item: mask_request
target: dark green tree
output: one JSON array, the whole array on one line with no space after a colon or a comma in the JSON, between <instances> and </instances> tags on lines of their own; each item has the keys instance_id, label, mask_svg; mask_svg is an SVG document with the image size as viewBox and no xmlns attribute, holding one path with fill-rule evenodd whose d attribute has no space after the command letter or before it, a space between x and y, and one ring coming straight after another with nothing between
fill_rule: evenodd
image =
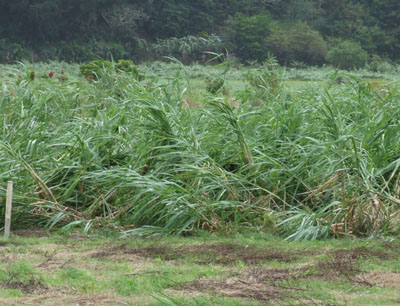
<instances>
[{"instance_id":1,"label":"dark green tree","mask_svg":"<svg viewBox=\"0 0 400 306\"><path fill-rule=\"evenodd\" d=\"M268 51L266 39L271 32L273 22L271 16L267 13L251 16L247 16L237 12L233 17L228 18L225 29L225 39L230 43L232 50L239 58L244 59L263 61L267 57Z\"/></svg>"}]
</instances>

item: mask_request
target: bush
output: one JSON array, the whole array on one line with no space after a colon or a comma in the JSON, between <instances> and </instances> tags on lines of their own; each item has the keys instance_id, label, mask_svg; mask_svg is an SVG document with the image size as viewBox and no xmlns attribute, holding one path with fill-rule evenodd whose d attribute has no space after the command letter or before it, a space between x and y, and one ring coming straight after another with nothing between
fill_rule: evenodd
<instances>
[{"instance_id":1,"label":"bush","mask_svg":"<svg viewBox=\"0 0 400 306\"><path fill-rule=\"evenodd\" d=\"M122 44L116 42L94 41L91 44L93 49L93 53L97 56L101 58L108 58L112 57L117 60L118 59L120 59L128 57L129 55L127 51Z\"/></svg>"},{"instance_id":2,"label":"bush","mask_svg":"<svg viewBox=\"0 0 400 306\"><path fill-rule=\"evenodd\" d=\"M312 30L306 23L299 23L287 28L278 28L271 33L266 39L266 44L268 48L278 59L281 63L286 64L294 62L302 62L311 65L320 65L324 63L327 55L327 44L319 32Z\"/></svg>"},{"instance_id":3,"label":"bush","mask_svg":"<svg viewBox=\"0 0 400 306\"><path fill-rule=\"evenodd\" d=\"M196 60L200 60L204 57L207 57L205 52L209 52L220 53L223 49L223 44L221 39L216 35L204 35L202 36L188 36L180 38L172 37L167 39L161 40L157 40L157 42L152 45L152 53L158 57L168 56L172 56L177 58L185 63L189 63Z\"/></svg>"},{"instance_id":4,"label":"bush","mask_svg":"<svg viewBox=\"0 0 400 306\"><path fill-rule=\"evenodd\" d=\"M373 55L367 67L370 71L382 73L396 73L396 67L387 60L382 58L377 55Z\"/></svg>"},{"instance_id":5,"label":"bush","mask_svg":"<svg viewBox=\"0 0 400 306\"><path fill-rule=\"evenodd\" d=\"M14 61L21 60L26 56L26 55L22 46L16 43L11 42L6 39L0 39L0 62L7 63Z\"/></svg>"},{"instance_id":6,"label":"bush","mask_svg":"<svg viewBox=\"0 0 400 306\"><path fill-rule=\"evenodd\" d=\"M228 46L241 60L255 60L261 62L267 58L267 45L264 39L271 33L272 20L271 16L265 13L249 17L237 12L235 16L228 19L224 32L224 39L228 42Z\"/></svg>"},{"instance_id":7,"label":"bush","mask_svg":"<svg viewBox=\"0 0 400 306\"><path fill-rule=\"evenodd\" d=\"M365 66L368 60L369 56L367 52L362 48L360 44L355 42L349 41L343 41L329 51L327 55L327 59L329 63L339 68L344 69L350 69L361 68Z\"/></svg>"},{"instance_id":8,"label":"bush","mask_svg":"<svg viewBox=\"0 0 400 306\"><path fill-rule=\"evenodd\" d=\"M278 92L281 87L282 76L279 65L275 57L269 54L269 58L265 61L260 69L250 70L246 75L246 79L254 90L262 95L266 93L274 94Z\"/></svg>"},{"instance_id":9,"label":"bush","mask_svg":"<svg viewBox=\"0 0 400 306\"><path fill-rule=\"evenodd\" d=\"M114 69L117 72L124 72L132 74L135 79L140 80L144 79L144 75L140 74L138 67L130 60L120 60L115 63L105 60L99 59L101 60L94 60L85 64L80 65L80 71L83 76L88 79L94 79L96 80L104 75L104 73L108 73Z\"/></svg>"},{"instance_id":10,"label":"bush","mask_svg":"<svg viewBox=\"0 0 400 306\"><path fill-rule=\"evenodd\" d=\"M112 63L108 61L104 60L94 60L90 62L85 64L80 65L80 71L82 75L86 78L90 78L97 79L101 77L106 70L111 70L112 68Z\"/></svg>"},{"instance_id":11,"label":"bush","mask_svg":"<svg viewBox=\"0 0 400 306\"><path fill-rule=\"evenodd\" d=\"M216 78L208 78L205 80L207 93L208 92L212 94L216 94L222 90L224 86L225 82L223 78L218 77Z\"/></svg>"},{"instance_id":12,"label":"bush","mask_svg":"<svg viewBox=\"0 0 400 306\"><path fill-rule=\"evenodd\" d=\"M69 62L84 62L92 60L94 58L108 58L112 57L117 60L130 57L132 52L128 52L126 47L119 43L103 41L99 41L93 39L88 42L84 42L75 40L71 41L61 41L53 43L42 43L34 46L34 52L35 60L59 60Z\"/></svg>"},{"instance_id":13,"label":"bush","mask_svg":"<svg viewBox=\"0 0 400 306\"><path fill-rule=\"evenodd\" d=\"M112 57L115 59L120 59L128 57L129 55L128 53L122 45L118 43L102 41L92 40L87 43L82 43L77 41L67 42L60 42L57 47L59 53L58 58L62 60L74 62L80 62L89 60L95 58L108 58Z\"/></svg>"}]
</instances>

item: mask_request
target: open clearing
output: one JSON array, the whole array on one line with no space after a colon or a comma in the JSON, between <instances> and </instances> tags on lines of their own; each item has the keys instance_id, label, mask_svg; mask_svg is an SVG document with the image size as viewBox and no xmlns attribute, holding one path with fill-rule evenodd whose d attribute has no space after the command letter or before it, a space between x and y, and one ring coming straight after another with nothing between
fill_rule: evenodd
<instances>
[{"instance_id":1,"label":"open clearing","mask_svg":"<svg viewBox=\"0 0 400 306\"><path fill-rule=\"evenodd\" d=\"M285 241L269 234L246 234L224 237L201 233L195 237L177 238L171 237L144 239L133 237L119 238L115 236L84 236L77 232L67 235L53 234L49 235L43 231L19 231L8 241L0 241L1 268L0 273L0 305L7 305L398 305L400 301L400 242L396 240L347 239L295 243Z\"/></svg>"}]
</instances>

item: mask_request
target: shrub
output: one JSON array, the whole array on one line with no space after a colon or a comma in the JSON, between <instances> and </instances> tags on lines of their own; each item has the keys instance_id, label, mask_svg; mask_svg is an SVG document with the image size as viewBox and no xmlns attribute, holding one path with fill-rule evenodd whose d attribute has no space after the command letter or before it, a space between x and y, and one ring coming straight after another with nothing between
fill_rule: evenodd
<instances>
[{"instance_id":1,"label":"shrub","mask_svg":"<svg viewBox=\"0 0 400 306\"><path fill-rule=\"evenodd\" d=\"M91 45L93 49L93 53L97 56L103 58L110 58L111 56L115 59L120 59L128 57L128 53L124 46L119 43L113 42L97 41L93 41Z\"/></svg>"},{"instance_id":2,"label":"shrub","mask_svg":"<svg viewBox=\"0 0 400 306\"><path fill-rule=\"evenodd\" d=\"M108 61L104 60L93 60L93 61L80 65L80 71L82 75L86 78L92 78L97 79L101 77L103 73L104 70L111 70L112 68L112 63Z\"/></svg>"},{"instance_id":3,"label":"shrub","mask_svg":"<svg viewBox=\"0 0 400 306\"><path fill-rule=\"evenodd\" d=\"M224 80L223 78L218 77L216 78L208 78L205 80L207 93L208 92L212 94L215 94L221 91L221 90L224 86L225 81Z\"/></svg>"},{"instance_id":4,"label":"shrub","mask_svg":"<svg viewBox=\"0 0 400 306\"><path fill-rule=\"evenodd\" d=\"M327 55L327 59L329 63L339 68L344 69L350 69L361 68L365 66L368 60L369 56L367 52L362 48L360 44L355 42L349 41L343 41L329 51Z\"/></svg>"},{"instance_id":5,"label":"shrub","mask_svg":"<svg viewBox=\"0 0 400 306\"><path fill-rule=\"evenodd\" d=\"M367 67L370 71L384 73L396 73L396 67L387 60L382 58L381 57L377 55L373 55Z\"/></svg>"},{"instance_id":6,"label":"shrub","mask_svg":"<svg viewBox=\"0 0 400 306\"><path fill-rule=\"evenodd\" d=\"M205 52L209 52L220 53L224 47L221 39L216 35L204 35L202 36L188 36L180 38L173 37L168 39L163 40L159 40L154 44L152 46L152 51L157 57L168 56L172 56L177 58L187 63L197 60L201 59L201 57L205 56Z\"/></svg>"},{"instance_id":7,"label":"shrub","mask_svg":"<svg viewBox=\"0 0 400 306\"><path fill-rule=\"evenodd\" d=\"M130 60L120 60L115 63L105 60L99 59L101 60L94 60L85 64L80 65L80 71L83 76L88 79L97 79L103 76L104 74L109 72L115 69L116 72L124 72L132 74L135 79L140 80L144 79L144 75L140 73L138 67Z\"/></svg>"},{"instance_id":8,"label":"shrub","mask_svg":"<svg viewBox=\"0 0 400 306\"><path fill-rule=\"evenodd\" d=\"M311 29L306 23L299 23L287 28L279 28L273 31L266 39L266 44L268 48L278 59L281 63L288 64L296 61L305 63L309 65L320 65L324 63L327 55L327 44L322 37L320 33Z\"/></svg>"},{"instance_id":9,"label":"shrub","mask_svg":"<svg viewBox=\"0 0 400 306\"><path fill-rule=\"evenodd\" d=\"M238 12L234 17L229 18L226 24L224 35L225 40L228 42L228 46L237 56L243 60L251 60L262 61L267 58L267 47L265 39L271 32L272 20L271 16L265 13L248 17Z\"/></svg>"},{"instance_id":10,"label":"shrub","mask_svg":"<svg viewBox=\"0 0 400 306\"><path fill-rule=\"evenodd\" d=\"M0 39L0 62L3 62L8 63L13 61L22 60L26 55L22 46L16 43L11 42L6 39Z\"/></svg>"},{"instance_id":11,"label":"shrub","mask_svg":"<svg viewBox=\"0 0 400 306\"><path fill-rule=\"evenodd\" d=\"M282 75L276 58L269 54L269 57L264 63L261 69L250 70L246 75L246 79L254 90L259 93L264 94L266 91L273 94L278 92L281 86Z\"/></svg>"},{"instance_id":12,"label":"shrub","mask_svg":"<svg viewBox=\"0 0 400 306\"><path fill-rule=\"evenodd\" d=\"M132 73L138 76L139 74L139 70L137 66L130 60L120 60L116 63L115 64L115 68L120 71Z\"/></svg>"},{"instance_id":13,"label":"shrub","mask_svg":"<svg viewBox=\"0 0 400 306\"><path fill-rule=\"evenodd\" d=\"M34 48L36 59L49 59L60 60L70 62L82 62L89 61L94 58L110 58L111 56L116 60L129 57L131 54L124 46L119 43L103 41L93 40L83 42L75 40L69 41L61 41L53 43L41 43Z\"/></svg>"}]
</instances>

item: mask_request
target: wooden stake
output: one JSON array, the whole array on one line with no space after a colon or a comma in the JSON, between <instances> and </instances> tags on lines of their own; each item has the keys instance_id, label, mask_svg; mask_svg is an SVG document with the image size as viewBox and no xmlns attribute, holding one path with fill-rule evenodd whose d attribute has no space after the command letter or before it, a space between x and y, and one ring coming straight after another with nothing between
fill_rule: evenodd
<instances>
[{"instance_id":1,"label":"wooden stake","mask_svg":"<svg viewBox=\"0 0 400 306\"><path fill-rule=\"evenodd\" d=\"M11 218L12 206L13 186L13 182L11 181L9 181L7 187L6 207L5 219L4 236L5 238L9 238L10 234Z\"/></svg>"}]
</instances>

